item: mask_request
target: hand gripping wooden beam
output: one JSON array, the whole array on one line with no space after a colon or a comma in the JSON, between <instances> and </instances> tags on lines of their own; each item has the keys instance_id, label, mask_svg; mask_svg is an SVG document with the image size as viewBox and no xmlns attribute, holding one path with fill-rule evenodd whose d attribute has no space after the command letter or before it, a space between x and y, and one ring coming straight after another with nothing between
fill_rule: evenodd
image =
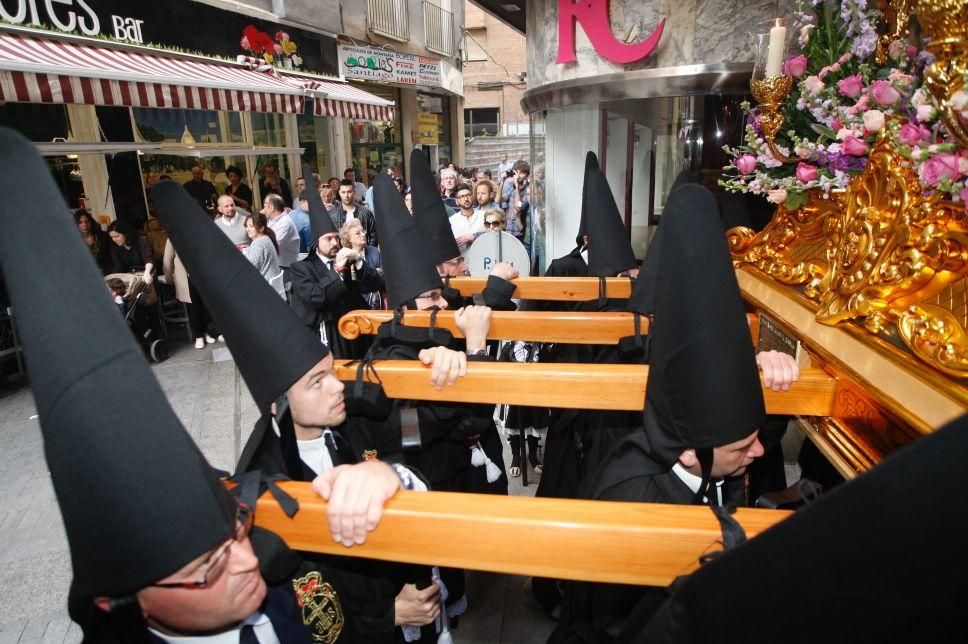
<instances>
[{"instance_id":1,"label":"hand gripping wooden beam","mask_svg":"<svg viewBox=\"0 0 968 644\"><path fill-rule=\"evenodd\" d=\"M299 501L301 510L290 520L267 493L258 502L255 523L280 535L290 547L297 550L506 573L592 581L667 586L678 576L696 570L700 555L721 549L721 529L709 507L535 498L437 492L400 492L387 503L379 526L369 534L365 545L347 548L331 540L325 503L307 483L287 482L278 484ZM788 511L740 508L734 516L751 538L790 515Z\"/></svg>"},{"instance_id":2,"label":"hand gripping wooden beam","mask_svg":"<svg viewBox=\"0 0 968 644\"><path fill-rule=\"evenodd\" d=\"M519 299L558 301L586 301L595 300L599 297L600 281L598 277L523 277L511 281L517 287L512 297ZM466 278L452 278L446 283L452 288L459 291L463 296L468 297L483 291L487 281L486 277L470 277ZM607 298L625 299L631 296L632 283L630 278L605 278L606 290L605 294Z\"/></svg>"},{"instance_id":3,"label":"hand gripping wooden beam","mask_svg":"<svg viewBox=\"0 0 968 644\"><path fill-rule=\"evenodd\" d=\"M648 367L643 365L562 364L472 362L467 364L467 373L452 386L438 390L430 385L430 368L416 361L398 360L377 361L373 364L387 396L395 399L537 406L556 408L622 410L642 410L644 406ZM810 368L801 370L800 379L786 392L776 392L763 387L767 413L812 416L831 416L848 414L849 410L836 409L838 381L820 369ZM334 370L339 380L354 381L357 374L357 365L347 366L348 361L335 361ZM366 381L376 381L366 369Z\"/></svg>"}]
</instances>

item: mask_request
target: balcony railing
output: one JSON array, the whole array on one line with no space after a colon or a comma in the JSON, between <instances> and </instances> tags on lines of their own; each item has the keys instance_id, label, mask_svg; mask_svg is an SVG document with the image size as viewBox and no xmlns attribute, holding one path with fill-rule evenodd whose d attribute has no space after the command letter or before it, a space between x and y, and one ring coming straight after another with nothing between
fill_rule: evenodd
<instances>
[{"instance_id":1,"label":"balcony railing","mask_svg":"<svg viewBox=\"0 0 968 644\"><path fill-rule=\"evenodd\" d=\"M405 42L410 39L407 3L403 0L367 0L367 20L369 30L375 33L386 37Z\"/></svg>"},{"instance_id":2,"label":"balcony railing","mask_svg":"<svg viewBox=\"0 0 968 644\"><path fill-rule=\"evenodd\" d=\"M431 2L424 0L423 5L423 14L426 49L445 56L454 56L454 17L452 13Z\"/></svg>"}]
</instances>

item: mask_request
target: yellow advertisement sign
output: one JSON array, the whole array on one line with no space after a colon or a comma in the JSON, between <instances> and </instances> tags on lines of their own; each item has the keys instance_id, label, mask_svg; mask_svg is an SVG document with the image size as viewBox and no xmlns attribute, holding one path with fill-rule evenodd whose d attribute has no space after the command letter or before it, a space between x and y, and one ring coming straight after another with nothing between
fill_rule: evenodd
<instances>
[{"instance_id":1,"label":"yellow advertisement sign","mask_svg":"<svg viewBox=\"0 0 968 644\"><path fill-rule=\"evenodd\" d=\"M417 112L418 121L419 139L414 141L415 144L430 145L435 145L439 143L439 120L438 115L431 113Z\"/></svg>"}]
</instances>

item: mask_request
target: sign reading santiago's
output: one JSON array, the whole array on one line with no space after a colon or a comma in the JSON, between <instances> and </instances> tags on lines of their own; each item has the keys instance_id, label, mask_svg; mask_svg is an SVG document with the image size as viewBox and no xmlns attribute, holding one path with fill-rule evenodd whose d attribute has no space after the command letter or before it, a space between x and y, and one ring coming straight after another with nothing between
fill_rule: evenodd
<instances>
[{"instance_id":1,"label":"sign reading santiago's","mask_svg":"<svg viewBox=\"0 0 968 644\"><path fill-rule=\"evenodd\" d=\"M438 87L442 86L440 60L368 47L339 45L339 62L341 74L347 78L379 81L407 85Z\"/></svg>"}]
</instances>

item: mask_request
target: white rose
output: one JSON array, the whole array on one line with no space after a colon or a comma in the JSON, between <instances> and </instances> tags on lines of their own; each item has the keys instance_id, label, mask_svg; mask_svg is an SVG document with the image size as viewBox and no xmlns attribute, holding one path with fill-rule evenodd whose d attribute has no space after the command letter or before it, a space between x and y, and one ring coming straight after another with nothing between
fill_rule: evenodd
<instances>
[{"instance_id":1,"label":"white rose","mask_svg":"<svg viewBox=\"0 0 968 644\"><path fill-rule=\"evenodd\" d=\"M812 24L807 24L801 27L798 41L802 48L808 44L810 36L810 32L816 27Z\"/></svg>"},{"instance_id":2,"label":"white rose","mask_svg":"<svg viewBox=\"0 0 968 644\"><path fill-rule=\"evenodd\" d=\"M863 115L863 121L866 129L871 132L877 132L883 129L885 125L885 117L884 113L878 110L868 110Z\"/></svg>"},{"instance_id":3,"label":"white rose","mask_svg":"<svg viewBox=\"0 0 968 644\"><path fill-rule=\"evenodd\" d=\"M781 204L785 202L787 198L787 189L782 189L771 190L767 191L767 200L772 203L777 204Z\"/></svg>"},{"instance_id":4,"label":"white rose","mask_svg":"<svg viewBox=\"0 0 968 644\"><path fill-rule=\"evenodd\" d=\"M917 106L917 117L919 121L925 122L935 120L937 113L934 107L928 103L923 103Z\"/></svg>"},{"instance_id":5,"label":"white rose","mask_svg":"<svg viewBox=\"0 0 968 644\"><path fill-rule=\"evenodd\" d=\"M804 87L809 94L816 97L825 88L825 84L815 75L810 75L803 82Z\"/></svg>"},{"instance_id":6,"label":"white rose","mask_svg":"<svg viewBox=\"0 0 968 644\"><path fill-rule=\"evenodd\" d=\"M838 131L836 136L837 140L843 140L849 136L854 136L854 133L852 129L843 127Z\"/></svg>"},{"instance_id":7,"label":"white rose","mask_svg":"<svg viewBox=\"0 0 968 644\"><path fill-rule=\"evenodd\" d=\"M927 97L924 89L922 88L915 91L911 98L911 102L916 108L921 106L926 101Z\"/></svg>"}]
</instances>

